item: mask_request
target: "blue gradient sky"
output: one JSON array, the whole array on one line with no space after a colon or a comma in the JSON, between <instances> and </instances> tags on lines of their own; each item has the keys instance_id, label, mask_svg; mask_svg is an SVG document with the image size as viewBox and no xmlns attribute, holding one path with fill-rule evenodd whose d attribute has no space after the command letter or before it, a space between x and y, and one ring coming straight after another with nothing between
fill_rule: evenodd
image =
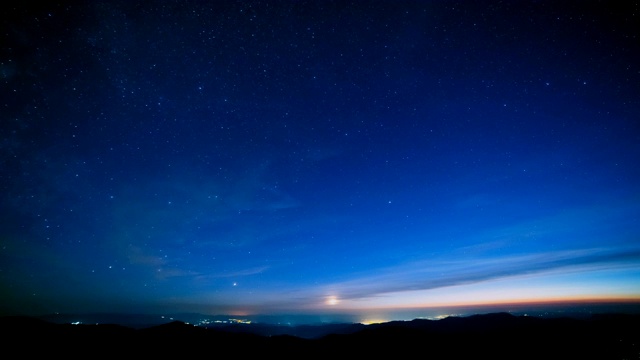
<instances>
[{"instance_id":1,"label":"blue gradient sky","mask_svg":"<svg viewBox=\"0 0 640 360\"><path fill-rule=\"evenodd\" d=\"M0 200L0 310L6 314L105 312L201 312L207 314L360 314L382 318L402 309L556 300L640 299L640 55L637 5L625 3L615 10L605 2L294 1L262 2L145 1L72 2L34 7L12 1L1 6L0 109Z\"/></svg>"}]
</instances>

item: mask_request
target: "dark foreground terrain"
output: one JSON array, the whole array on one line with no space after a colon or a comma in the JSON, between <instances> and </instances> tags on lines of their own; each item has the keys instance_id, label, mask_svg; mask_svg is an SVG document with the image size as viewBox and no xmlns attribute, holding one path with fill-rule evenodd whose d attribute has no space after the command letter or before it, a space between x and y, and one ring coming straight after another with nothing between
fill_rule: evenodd
<instances>
[{"instance_id":1,"label":"dark foreground terrain","mask_svg":"<svg viewBox=\"0 0 640 360\"><path fill-rule=\"evenodd\" d=\"M174 322L142 329L137 329L116 325L84 325L56 324L37 319L24 317L0 317L3 353L21 357L62 355L68 358L86 358L116 356L120 358L145 357L161 357L240 358L274 356L282 358L303 358L325 356L336 358L398 358L406 356L425 359L524 359L640 359L640 315L596 315L588 319L562 318L542 318L497 313L464 317L452 317L440 320L416 320L364 326L349 334L332 334L312 339L285 335L269 336L202 328L179 322Z\"/></svg>"}]
</instances>

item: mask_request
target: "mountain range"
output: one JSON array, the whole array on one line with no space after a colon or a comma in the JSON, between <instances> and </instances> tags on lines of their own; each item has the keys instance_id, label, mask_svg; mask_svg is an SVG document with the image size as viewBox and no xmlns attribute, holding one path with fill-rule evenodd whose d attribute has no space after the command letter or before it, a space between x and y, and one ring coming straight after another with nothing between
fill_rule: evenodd
<instances>
[{"instance_id":1,"label":"mountain range","mask_svg":"<svg viewBox=\"0 0 640 360\"><path fill-rule=\"evenodd\" d=\"M287 358L312 356L353 357L385 357L416 356L429 359L469 359L478 357L498 359L638 359L640 355L640 314L597 314L588 318L516 316L508 313L492 313L460 317L449 317L439 320L394 321L370 325L356 324L334 324L297 327L288 334L276 325L234 325L206 327L175 321L143 328L135 328L114 324L60 324L33 317L7 316L0 318L0 329L3 333L4 353L9 354L79 357L108 356L128 357L175 356L186 358L193 356L215 358L220 356L249 357L274 355Z\"/></svg>"}]
</instances>

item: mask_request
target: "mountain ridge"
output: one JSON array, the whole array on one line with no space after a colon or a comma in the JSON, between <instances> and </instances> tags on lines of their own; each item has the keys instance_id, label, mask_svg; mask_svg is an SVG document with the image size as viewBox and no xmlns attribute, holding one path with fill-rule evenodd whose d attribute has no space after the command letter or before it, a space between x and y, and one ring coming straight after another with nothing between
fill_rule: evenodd
<instances>
[{"instance_id":1,"label":"mountain ridge","mask_svg":"<svg viewBox=\"0 0 640 360\"><path fill-rule=\"evenodd\" d=\"M44 341L55 344L47 348L48 354L59 352L67 354L81 343L115 356L124 353L134 355L168 354L197 355L205 351L235 350L245 354L263 355L272 353L283 356L307 353L328 355L332 354L377 355L381 352L408 353L428 348L432 358L464 358L472 356L490 356L494 358L563 358L614 359L637 358L640 353L640 338L636 330L640 322L640 315L626 314L600 314L585 320L567 317L547 318L514 315L506 313L493 313L459 317L450 317L438 320L415 319L410 321L394 321L369 325L356 324L348 331L327 333L312 339L286 334L268 336L250 332L228 331L223 328L206 328L176 320L143 329L135 329L115 324L86 325L56 324L38 318L14 316L0 318L0 329L5 335L7 349L24 342L37 344Z\"/></svg>"}]
</instances>

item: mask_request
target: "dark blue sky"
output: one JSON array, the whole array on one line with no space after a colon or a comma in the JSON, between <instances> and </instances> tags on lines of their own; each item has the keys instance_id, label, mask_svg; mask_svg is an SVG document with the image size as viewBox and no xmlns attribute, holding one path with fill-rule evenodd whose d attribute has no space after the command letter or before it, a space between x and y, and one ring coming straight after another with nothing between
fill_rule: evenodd
<instances>
[{"instance_id":1,"label":"dark blue sky","mask_svg":"<svg viewBox=\"0 0 640 360\"><path fill-rule=\"evenodd\" d=\"M352 313L367 318L387 318L398 309L527 301L640 298L640 7L634 2L619 2L615 9L606 1L263 1L104 1L52 3L35 7L11 0L2 5L0 44L0 214L0 311L10 314L39 314L55 312L160 312L195 311L210 314Z\"/></svg>"}]
</instances>

